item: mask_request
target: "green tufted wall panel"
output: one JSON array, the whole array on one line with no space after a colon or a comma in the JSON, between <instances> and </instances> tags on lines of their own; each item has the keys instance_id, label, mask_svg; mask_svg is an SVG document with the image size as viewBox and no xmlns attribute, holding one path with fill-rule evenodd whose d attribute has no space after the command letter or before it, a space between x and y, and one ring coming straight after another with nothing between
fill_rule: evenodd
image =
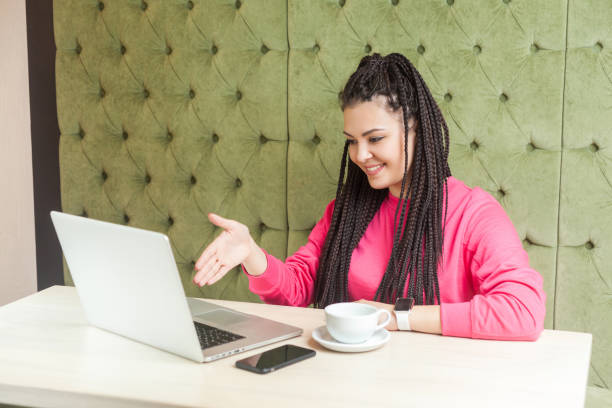
<instances>
[{"instance_id":1,"label":"green tufted wall panel","mask_svg":"<svg viewBox=\"0 0 612 408\"><path fill-rule=\"evenodd\" d=\"M191 283L193 262L220 231L209 223L205 213L212 211L247 224L257 243L282 260L300 247L335 193L343 141L338 93L361 58L368 53L400 52L410 58L425 78L449 125L451 141L450 163L453 174L470 185L483 187L499 200L513 221L534 268L544 275L547 298L546 327L593 332L594 338L590 383L607 389L612 383L612 269L606 259L612 244L612 173L609 154L612 100L612 8L608 0L242 0L54 0L54 13L62 201L64 211L168 233L187 295L257 301L237 268L215 286L200 289Z\"/></svg>"},{"instance_id":2,"label":"green tufted wall panel","mask_svg":"<svg viewBox=\"0 0 612 408\"><path fill-rule=\"evenodd\" d=\"M167 0L104 1L56 0L54 4L58 114L61 133L60 150L62 206L64 211L166 233L170 237L186 292L190 296L234 298L259 301L258 297L249 292L246 278L237 267L216 286L200 288L191 283L193 264L203 249L220 231L208 222L206 213L212 211L247 224L256 240L275 256L286 257L286 183L287 117L286 108L287 60L286 3L281 0L249 0L237 10L234 2L220 1L207 3Z\"/></svg>"},{"instance_id":3,"label":"green tufted wall panel","mask_svg":"<svg viewBox=\"0 0 612 408\"><path fill-rule=\"evenodd\" d=\"M561 173L561 191L559 233L559 250L557 276L557 294L555 308L555 328L562 329L592 332L593 336L590 382L596 386L608 388L612 385L612 265L609 260L612 249L612 31L612 4L605 0L584 2L570 1L568 21L568 37L564 113L563 151ZM607 402L612 405L612 396Z\"/></svg>"}]
</instances>

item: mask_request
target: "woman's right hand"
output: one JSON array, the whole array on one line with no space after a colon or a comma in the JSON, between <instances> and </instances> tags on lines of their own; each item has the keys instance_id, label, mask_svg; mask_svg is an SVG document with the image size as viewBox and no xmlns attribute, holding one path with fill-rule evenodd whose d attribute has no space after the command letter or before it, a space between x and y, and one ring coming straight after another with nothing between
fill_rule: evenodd
<instances>
[{"instance_id":1,"label":"woman's right hand","mask_svg":"<svg viewBox=\"0 0 612 408\"><path fill-rule=\"evenodd\" d=\"M224 218L213 213L209 213L208 218L215 225L223 228L223 232L205 249L195 265L196 274L193 279L194 283L201 287L205 284L211 285L215 283L223 277L229 270L242 263L250 255L253 241L247 226L236 221Z\"/></svg>"}]
</instances>

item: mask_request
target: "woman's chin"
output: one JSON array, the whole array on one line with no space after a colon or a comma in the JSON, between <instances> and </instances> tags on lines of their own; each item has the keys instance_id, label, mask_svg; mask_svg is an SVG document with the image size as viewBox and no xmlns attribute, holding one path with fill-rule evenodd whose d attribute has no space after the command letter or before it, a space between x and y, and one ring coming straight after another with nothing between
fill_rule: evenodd
<instances>
[{"instance_id":1,"label":"woman's chin","mask_svg":"<svg viewBox=\"0 0 612 408\"><path fill-rule=\"evenodd\" d=\"M389 187L389 184L382 181L369 179L369 183L372 188L378 190L384 189Z\"/></svg>"}]
</instances>

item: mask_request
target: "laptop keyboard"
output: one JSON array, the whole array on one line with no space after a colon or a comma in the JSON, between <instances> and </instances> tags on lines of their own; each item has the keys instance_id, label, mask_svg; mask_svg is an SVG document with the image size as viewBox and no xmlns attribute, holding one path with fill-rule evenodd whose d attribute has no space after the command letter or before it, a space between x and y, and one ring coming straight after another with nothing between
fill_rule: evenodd
<instances>
[{"instance_id":1,"label":"laptop keyboard","mask_svg":"<svg viewBox=\"0 0 612 408\"><path fill-rule=\"evenodd\" d=\"M242 336L194 321L195 326L198 338L202 349L205 349L245 338Z\"/></svg>"}]
</instances>

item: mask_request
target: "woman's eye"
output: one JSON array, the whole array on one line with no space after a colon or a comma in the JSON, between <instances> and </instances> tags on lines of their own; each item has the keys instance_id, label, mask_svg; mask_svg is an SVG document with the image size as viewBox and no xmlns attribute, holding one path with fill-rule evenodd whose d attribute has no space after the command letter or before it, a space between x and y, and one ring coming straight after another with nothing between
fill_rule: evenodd
<instances>
[{"instance_id":1,"label":"woman's eye","mask_svg":"<svg viewBox=\"0 0 612 408\"><path fill-rule=\"evenodd\" d=\"M374 137L369 139L370 142L375 143L379 141L385 137ZM347 139L348 144L354 144L357 142L353 139Z\"/></svg>"}]
</instances>

